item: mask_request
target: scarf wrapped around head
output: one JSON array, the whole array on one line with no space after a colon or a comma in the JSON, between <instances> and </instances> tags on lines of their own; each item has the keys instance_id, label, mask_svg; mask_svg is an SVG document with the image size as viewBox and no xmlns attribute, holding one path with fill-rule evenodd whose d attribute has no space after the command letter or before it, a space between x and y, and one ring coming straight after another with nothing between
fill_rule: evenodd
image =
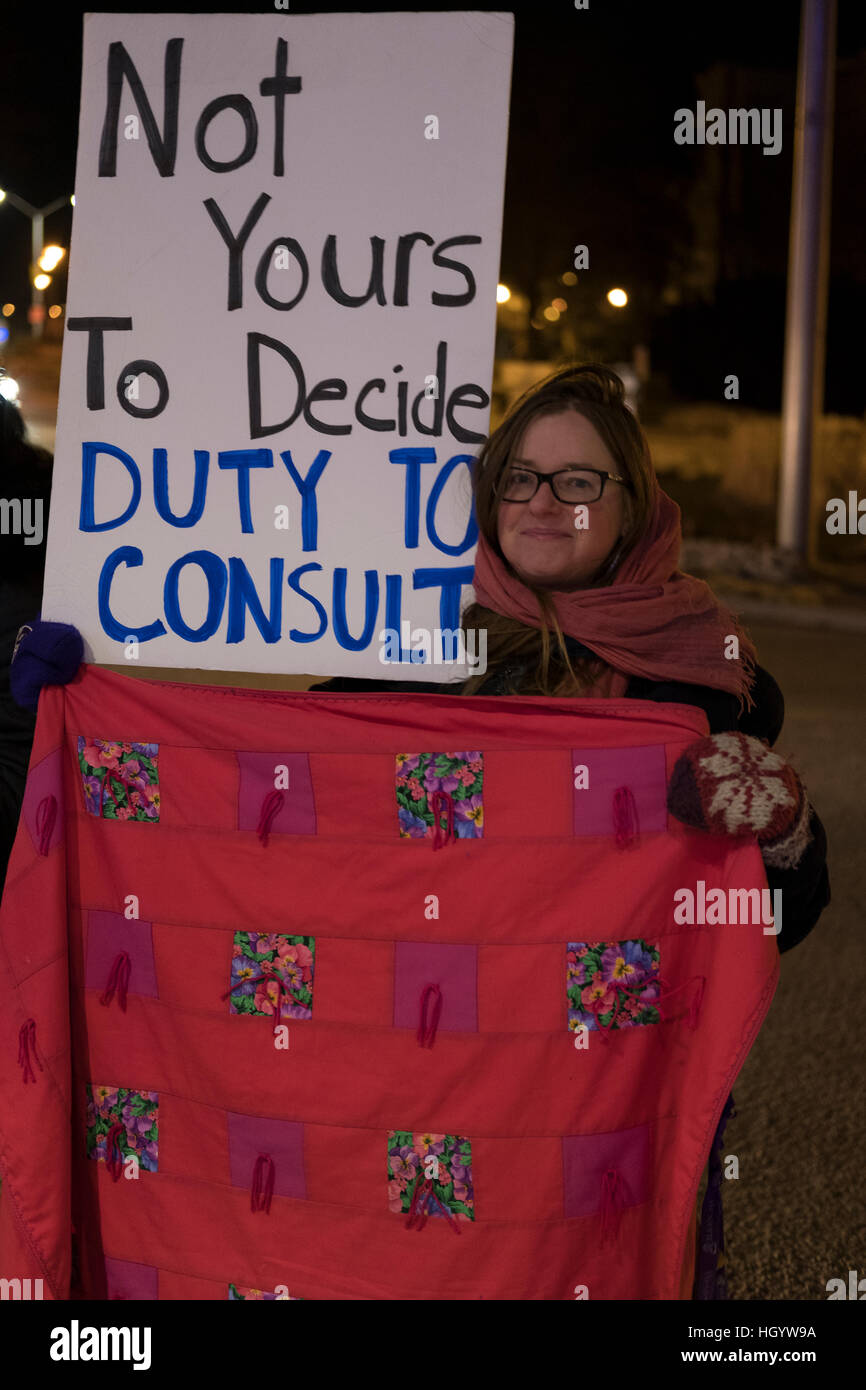
<instances>
[{"instance_id":1,"label":"scarf wrapped around head","mask_svg":"<svg viewBox=\"0 0 866 1390\"><path fill-rule=\"evenodd\" d=\"M677 570L682 539L679 506L657 486L649 527L628 555L608 586L570 591L548 589L562 630L585 645L616 672L610 694L615 698L623 697L630 676L697 684L737 694L742 708L753 704L749 693L755 677L756 650L732 613L716 599L706 582ZM476 551L473 586L478 603L497 613L514 618L530 627L541 628L542 620L536 595L507 568L481 534ZM733 634L739 639L739 659L725 658L725 638Z\"/></svg>"}]
</instances>

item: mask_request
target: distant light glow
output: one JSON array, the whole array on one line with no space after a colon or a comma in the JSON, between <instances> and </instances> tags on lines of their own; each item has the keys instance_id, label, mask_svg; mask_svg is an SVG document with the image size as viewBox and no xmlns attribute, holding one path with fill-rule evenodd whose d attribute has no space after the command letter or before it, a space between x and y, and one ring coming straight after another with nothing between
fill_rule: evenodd
<instances>
[{"instance_id":1,"label":"distant light glow","mask_svg":"<svg viewBox=\"0 0 866 1390\"><path fill-rule=\"evenodd\" d=\"M53 271L64 257L65 253L65 249L56 245L50 245L45 247L39 259L38 264L41 270L48 272Z\"/></svg>"},{"instance_id":2,"label":"distant light glow","mask_svg":"<svg viewBox=\"0 0 866 1390\"><path fill-rule=\"evenodd\" d=\"M9 331L5 324L0 324L0 344L5 343L9 337Z\"/></svg>"},{"instance_id":3,"label":"distant light glow","mask_svg":"<svg viewBox=\"0 0 866 1390\"><path fill-rule=\"evenodd\" d=\"M577 284L578 278L574 271L566 271L560 278L563 284L570 286Z\"/></svg>"},{"instance_id":4,"label":"distant light glow","mask_svg":"<svg viewBox=\"0 0 866 1390\"><path fill-rule=\"evenodd\" d=\"M501 283L497 285L497 294L496 292L497 303L506 303L511 297L511 290L505 285Z\"/></svg>"},{"instance_id":5,"label":"distant light glow","mask_svg":"<svg viewBox=\"0 0 866 1390\"><path fill-rule=\"evenodd\" d=\"M5 317L10 317L15 311L15 304L8 302L2 305L2 315Z\"/></svg>"},{"instance_id":6,"label":"distant light glow","mask_svg":"<svg viewBox=\"0 0 866 1390\"><path fill-rule=\"evenodd\" d=\"M19 394L19 389L18 382L13 378L9 376L0 377L0 394L7 400L11 402L17 401Z\"/></svg>"},{"instance_id":7,"label":"distant light glow","mask_svg":"<svg viewBox=\"0 0 866 1390\"><path fill-rule=\"evenodd\" d=\"M560 316L560 311L552 305L545 307L543 312L545 319L551 322L557 321Z\"/></svg>"},{"instance_id":8,"label":"distant light glow","mask_svg":"<svg viewBox=\"0 0 866 1390\"><path fill-rule=\"evenodd\" d=\"M48 313L50 318L55 319L61 316L63 311L61 305L54 304L49 307Z\"/></svg>"},{"instance_id":9,"label":"distant light glow","mask_svg":"<svg viewBox=\"0 0 866 1390\"><path fill-rule=\"evenodd\" d=\"M43 273L40 273L35 276L33 280L34 287L38 290L45 290L52 282L52 276Z\"/></svg>"},{"instance_id":10,"label":"distant light glow","mask_svg":"<svg viewBox=\"0 0 866 1390\"><path fill-rule=\"evenodd\" d=\"M624 290L620 288L613 288L607 294L607 298L611 305L615 307L624 307L628 301L628 296Z\"/></svg>"},{"instance_id":11,"label":"distant light glow","mask_svg":"<svg viewBox=\"0 0 866 1390\"><path fill-rule=\"evenodd\" d=\"M567 301L560 297L552 299L552 306L557 309L561 313L565 313L567 309Z\"/></svg>"}]
</instances>

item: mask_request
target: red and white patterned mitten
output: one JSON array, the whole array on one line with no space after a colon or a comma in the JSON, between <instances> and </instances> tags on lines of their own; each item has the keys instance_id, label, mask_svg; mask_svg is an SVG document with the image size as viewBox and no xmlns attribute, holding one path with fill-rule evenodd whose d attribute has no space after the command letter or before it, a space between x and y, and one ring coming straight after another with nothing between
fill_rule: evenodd
<instances>
[{"instance_id":1,"label":"red and white patterned mitten","mask_svg":"<svg viewBox=\"0 0 866 1390\"><path fill-rule=\"evenodd\" d=\"M758 840L765 864L781 869L796 867L812 836L809 829L810 807L804 786L794 769L764 742L736 731L701 738L688 747L675 764L668 787L667 805L671 815L687 825L716 834L738 837L753 836Z\"/></svg>"}]
</instances>

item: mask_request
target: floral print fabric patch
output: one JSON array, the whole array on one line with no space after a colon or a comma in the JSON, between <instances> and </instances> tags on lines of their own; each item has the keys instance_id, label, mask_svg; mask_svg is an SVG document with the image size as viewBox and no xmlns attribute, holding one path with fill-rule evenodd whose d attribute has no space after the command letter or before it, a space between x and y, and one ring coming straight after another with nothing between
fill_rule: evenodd
<instances>
[{"instance_id":1,"label":"floral print fabric patch","mask_svg":"<svg viewBox=\"0 0 866 1390\"><path fill-rule=\"evenodd\" d=\"M483 757L481 752L465 751L452 753L398 754L396 758L396 792L401 838L418 839L434 835L435 823L432 801L435 792L446 792L453 798L454 814L454 832L458 838L480 838L483 834ZM440 804L440 828L445 829L448 822Z\"/></svg>"},{"instance_id":2,"label":"floral print fabric patch","mask_svg":"<svg viewBox=\"0 0 866 1390\"><path fill-rule=\"evenodd\" d=\"M115 742L101 739L89 739L78 735L78 759L84 787L85 807L88 813L110 819L158 822L160 805L158 766L159 745L154 743Z\"/></svg>"},{"instance_id":3,"label":"floral print fabric patch","mask_svg":"<svg viewBox=\"0 0 866 1390\"><path fill-rule=\"evenodd\" d=\"M303 1298L291 1295L287 1292L270 1292L245 1286L238 1286L231 1282L228 1287L228 1300L233 1301L253 1300L258 1301L304 1301Z\"/></svg>"},{"instance_id":4,"label":"floral print fabric patch","mask_svg":"<svg viewBox=\"0 0 866 1390\"><path fill-rule=\"evenodd\" d=\"M660 1013L653 1003L660 995L658 977L660 950L639 939L598 943L570 942L567 947L568 1030L575 1031L583 1024L589 1030L626 1027L659 1022Z\"/></svg>"},{"instance_id":5,"label":"floral print fabric patch","mask_svg":"<svg viewBox=\"0 0 866 1390\"><path fill-rule=\"evenodd\" d=\"M232 956L230 1010L232 1014L269 1015L281 1018L312 1019L315 938L307 936L249 932L237 932L234 936Z\"/></svg>"},{"instance_id":6,"label":"floral print fabric patch","mask_svg":"<svg viewBox=\"0 0 866 1390\"><path fill-rule=\"evenodd\" d=\"M95 1085L88 1083L86 1087L87 1103L86 1126L86 1149L88 1158L111 1160L107 1150L108 1135L115 1126L122 1125L122 1132L115 1131L112 1149L124 1158L134 1157L142 1170L156 1172L158 1164L158 1093Z\"/></svg>"},{"instance_id":7,"label":"floral print fabric patch","mask_svg":"<svg viewBox=\"0 0 866 1390\"><path fill-rule=\"evenodd\" d=\"M411 1208L413 1195L418 1184L432 1183L430 1190L435 1200L428 1200L427 1210L429 1215L445 1215L440 1206L445 1206L450 1214L462 1220L474 1220L474 1197L471 1163L471 1144L469 1140L455 1135L390 1131L388 1135L388 1162L387 1169L389 1209L395 1213L408 1213Z\"/></svg>"}]
</instances>

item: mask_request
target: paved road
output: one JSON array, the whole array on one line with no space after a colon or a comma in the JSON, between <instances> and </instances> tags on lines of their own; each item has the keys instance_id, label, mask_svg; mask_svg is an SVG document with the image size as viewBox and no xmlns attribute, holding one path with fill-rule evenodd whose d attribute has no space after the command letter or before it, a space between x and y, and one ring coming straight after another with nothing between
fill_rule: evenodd
<instances>
[{"instance_id":1,"label":"paved road","mask_svg":"<svg viewBox=\"0 0 866 1390\"><path fill-rule=\"evenodd\" d=\"M786 722L776 748L794 761L827 828L832 901L810 936L782 958L781 980L771 1010L734 1089L737 1114L728 1124L724 1152L739 1155L740 1179L724 1182L726 1239L731 1297L742 1299L827 1299L826 1282L855 1268L866 1277L866 1203L863 1196L866 1153L866 1086L864 1005L866 1001L866 855L862 849L866 824L866 741L863 734L866 697L866 635L750 624L761 662L776 677L786 698Z\"/></svg>"}]
</instances>

